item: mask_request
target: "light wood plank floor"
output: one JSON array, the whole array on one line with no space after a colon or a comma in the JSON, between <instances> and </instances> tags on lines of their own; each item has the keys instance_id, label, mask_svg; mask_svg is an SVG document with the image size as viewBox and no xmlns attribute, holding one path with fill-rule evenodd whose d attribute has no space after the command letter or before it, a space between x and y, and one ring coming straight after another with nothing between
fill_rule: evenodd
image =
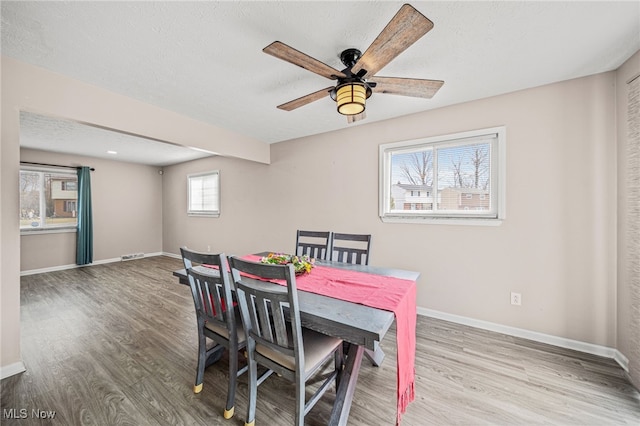
<instances>
[{"instance_id":1,"label":"light wood plank floor","mask_svg":"<svg viewBox=\"0 0 640 426\"><path fill-rule=\"evenodd\" d=\"M142 259L28 276L21 278L22 324L22 357L28 371L1 381L1 425L206 425L242 425L246 406L246 375L240 379L235 417L227 422L222 418L227 380L226 358L206 369L204 389L198 396L192 393L196 361L195 315L188 287L179 285L171 273L182 266L180 261L166 256ZM403 418L403 426L434 425L548 425L640 425L640 394L629 384L622 369L611 360L420 316L417 330L416 397ZM350 416L349 425L395 425L395 337L393 328L381 344L388 357L378 369L364 359ZM292 425L293 402L291 384L273 375L258 390L257 425ZM334 396L330 391L307 417L307 425L325 425ZM32 417L32 410L55 411L55 419L43 421ZM18 416L26 412L27 419L9 419L12 408Z\"/></svg>"}]
</instances>

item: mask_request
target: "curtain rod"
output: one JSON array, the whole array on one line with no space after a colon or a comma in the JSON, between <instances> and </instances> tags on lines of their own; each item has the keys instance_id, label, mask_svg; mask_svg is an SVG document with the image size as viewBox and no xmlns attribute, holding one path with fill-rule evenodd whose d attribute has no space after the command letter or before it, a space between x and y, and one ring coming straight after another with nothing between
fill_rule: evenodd
<instances>
[{"instance_id":1,"label":"curtain rod","mask_svg":"<svg viewBox=\"0 0 640 426\"><path fill-rule=\"evenodd\" d=\"M79 166L69 166L59 165L44 163L31 162L21 161L20 164L24 164L35 165L44 166L57 167L75 169L81 169L81 167ZM90 168L91 171L95 171L95 168Z\"/></svg>"}]
</instances>

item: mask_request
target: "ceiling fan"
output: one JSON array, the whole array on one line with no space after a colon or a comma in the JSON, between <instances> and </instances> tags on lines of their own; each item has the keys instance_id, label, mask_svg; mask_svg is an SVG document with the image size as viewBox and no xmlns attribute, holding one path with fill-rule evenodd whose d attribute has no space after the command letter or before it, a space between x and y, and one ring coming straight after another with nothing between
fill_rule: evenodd
<instances>
[{"instance_id":1,"label":"ceiling fan","mask_svg":"<svg viewBox=\"0 0 640 426\"><path fill-rule=\"evenodd\" d=\"M337 85L327 87L276 107L288 112L330 95L336 103L338 112L346 116L349 123L364 119L365 115L366 100L374 93L382 93L425 98L432 98L445 81L408 78L386 77L375 76L376 73L425 34L433 28L434 23L408 4L404 4L365 52L352 48L344 50L339 56L346 68L340 71L281 42L275 41L263 49L264 52L332 80L337 80Z\"/></svg>"}]
</instances>

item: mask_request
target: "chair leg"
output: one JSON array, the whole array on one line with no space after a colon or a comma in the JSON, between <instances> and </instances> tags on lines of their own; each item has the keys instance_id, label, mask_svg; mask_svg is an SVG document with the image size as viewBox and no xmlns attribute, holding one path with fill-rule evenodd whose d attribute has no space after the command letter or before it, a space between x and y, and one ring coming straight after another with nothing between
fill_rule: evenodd
<instances>
[{"instance_id":1,"label":"chair leg","mask_svg":"<svg viewBox=\"0 0 640 426\"><path fill-rule=\"evenodd\" d=\"M339 346L336 350L334 356L334 360L335 370L337 374L335 382L336 388L336 393L338 390L344 365L344 357L343 346Z\"/></svg>"},{"instance_id":2,"label":"chair leg","mask_svg":"<svg viewBox=\"0 0 640 426\"><path fill-rule=\"evenodd\" d=\"M224 411L224 418L229 419L233 417L235 408L234 405L236 386L237 382L238 360L238 352L229 350L229 377L227 397L226 407Z\"/></svg>"},{"instance_id":3,"label":"chair leg","mask_svg":"<svg viewBox=\"0 0 640 426\"><path fill-rule=\"evenodd\" d=\"M305 386L305 382L303 377L299 377L296 383L296 399L295 422L295 426L304 426L305 406L306 399ZM300 372L300 376L304 375L304 372Z\"/></svg>"},{"instance_id":4,"label":"chair leg","mask_svg":"<svg viewBox=\"0 0 640 426\"><path fill-rule=\"evenodd\" d=\"M252 356L249 356L248 361L248 388L249 392L248 399L249 399L245 424L245 426L254 426L255 422L255 417L257 394L257 363Z\"/></svg>"},{"instance_id":5,"label":"chair leg","mask_svg":"<svg viewBox=\"0 0 640 426\"><path fill-rule=\"evenodd\" d=\"M199 330L198 360L196 379L195 384L193 390L196 394L201 392L203 387L203 382L206 360L206 351L207 353L206 344L206 338L203 333Z\"/></svg>"}]
</instances>

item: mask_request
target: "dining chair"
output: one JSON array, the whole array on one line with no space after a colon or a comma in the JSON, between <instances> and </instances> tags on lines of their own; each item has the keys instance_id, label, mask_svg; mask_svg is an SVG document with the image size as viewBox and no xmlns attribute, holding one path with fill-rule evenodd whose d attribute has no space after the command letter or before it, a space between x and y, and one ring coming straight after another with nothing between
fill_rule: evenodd
<instances>
[{"instance_id":1,"label":"dining chair","mask_svg":"<svg viewBox=\"0 0 640 426\"><path fill-rule=\"evenodd\" d=\"M309 257L323 260L327 260L330 255L331 232L315 231L297 230L296 241L296 255L308 255Z\"/></svg>"},{"instance_id":2,"label":"dining chair","mask_svg":"<svg viewBox=\"0 0 640 426\"><path fill-rule=\"evenodd\" d=\"M247 371L248 365L238 371L238 355L241 350L246 347L246 337L238 311L234 307L232 292L232 283L228 273L222 273L218 271L228 271L228 261L224 253L216 254L196 252L185 248L181 248L181 253L194 302L197 322L198 338L198 360L195 384L193 389L195 394L201 392L203 387L204 372L208 359L217 351L222 351L221 345L228 350L229 360L229 377L226 406L223 414L225 419L230 419L234 414L234 405L237 377ZM193 269L196 264L212 266L211 273L203 273ZM207 350L206 338L213 340L217 344Z\"/></svg>"},{"instance_id":3,"label":"dining chair","mask_svg":"<svg viewBox=\"0 0 640 426\"><path fill-rule=\"evenodd\" d=\"M229 261L236 289L241 315L247 335L247 348L249 367L249 401L245 426L255 426L256 401L257 399L256 374L257 366L261 365L275 372L295 384L296 393L295 422L296 426L303 426L305 416L333 383L338 384L338 377L343 365L342 340L302 327L301 324L294 268L291 264L283 265L262 264L231 257ZM305 391L307 382L316 376L332 358L335 366L307 402ZM279 279L284 285L271 282Z\"/></svg>"},{"instance_id":4,"label":"dining chair","mask_svg":"<svg viewBox=\"0 0 640 426\"><path fill-rule=\"evenodd\" d=\"M332 233L331 252L330 260L346 263L368 265L370 256L371 234L358 234Z\"/></svg>"},{"instance_id":5,"label":"dining chair","mask_svg":"<svg viewBox=\"0 0 640 426\"><path fill-rule=\"evenodd\" d=\"M333 232L332 235L330 260L345 263L367 265L369 264L370 254L371 234L357 234L337 233ZM380 366L384 357L384 352L379 348L375 351L369 349L365 349L364 355L371 361L374 366ZM349 344L344 342L344 352L347 353Z\"/></svg>"}]
</instances>

